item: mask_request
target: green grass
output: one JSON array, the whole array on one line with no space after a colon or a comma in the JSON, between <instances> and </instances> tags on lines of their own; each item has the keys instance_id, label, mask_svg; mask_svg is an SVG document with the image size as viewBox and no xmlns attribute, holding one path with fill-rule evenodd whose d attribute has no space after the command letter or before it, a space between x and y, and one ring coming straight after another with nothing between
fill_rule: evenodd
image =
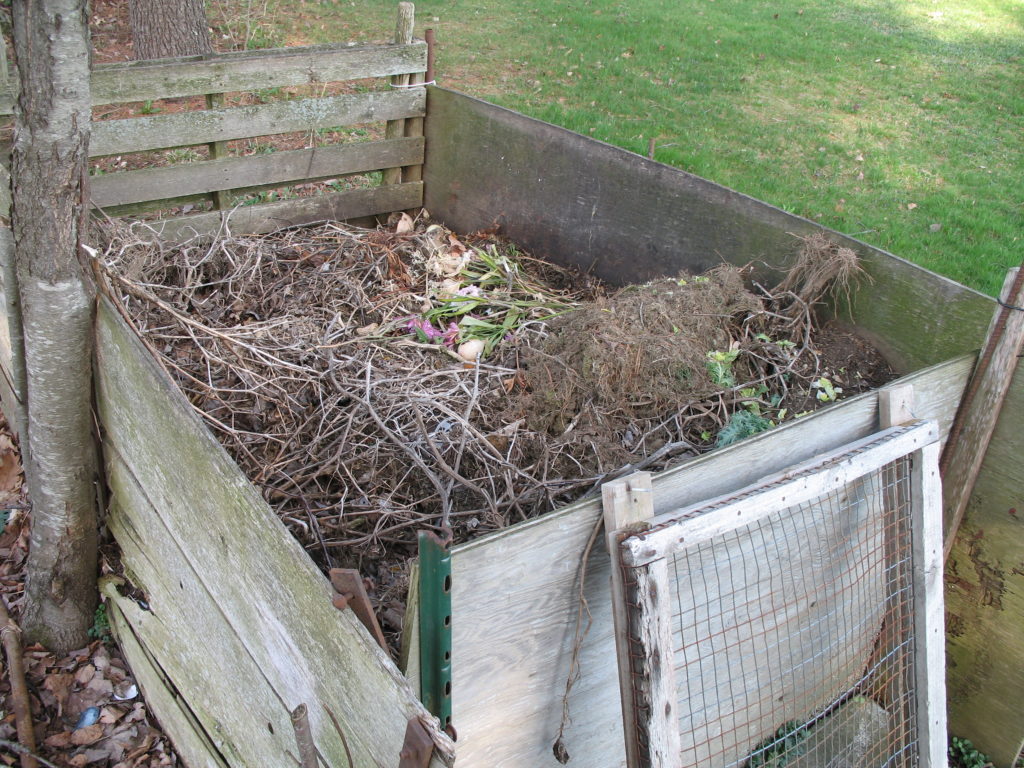
<instances>
[{"instance_id":1,"label":"green grass","mask_svg":"<svg viewBox=\"0 0 1024 768\"><path fill-rule=\"evenodd\" d=\"M417 4L418 33L430 25L438 29L438 82L642 154L653 136L657 142L656 159L713 180L886 249L982 291L996 294L1007 268L1020 264L1024 243L1024 187L1020 179L1024 158L1024 4L1019 0L565 0L513 4L495 0L429 0ZM267 7L281 37L307 43L354 39L381 40L390 35L396 6L369 0L340 3L277 1Z\"/></svg>"}]
</instances>

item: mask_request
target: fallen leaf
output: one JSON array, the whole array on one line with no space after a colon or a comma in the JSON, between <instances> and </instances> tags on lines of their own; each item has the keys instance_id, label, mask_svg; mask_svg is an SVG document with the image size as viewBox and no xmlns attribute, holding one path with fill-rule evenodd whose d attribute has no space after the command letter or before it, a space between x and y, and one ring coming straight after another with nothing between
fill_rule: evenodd
<instances>
[{"instance_id":1,"label":"fallen leaf","mask_svg":"<svg viewBox=\"0 0 1024 768\"><path fill-rule=\"evenodd\" d=\"M45 746L55 749L67 749L72 743L73 732L69 731L57 733L48 736L43 742Z\"/></svg>"},{"instance_id":2,"label":"fallen leaf","mask_svg":"<svg viewBox=\"0 0 1024 768\"><path fill-rule=\"evenodd\" d=\"M104 737L104 726L98 722L94 724L77 730L72 733L71 738L72 743L79 746L89 745L94 743Z\"/></svg>"},{"instance_id":3,"label":"fallen leaf","mask_svg":"<svg viewBox=\"0 0 1024 768\"><path fill-rule=\"evenodd\" d=\"M113 685L111 681L97 674L88 684L85 688L101 696L109 698L113 696Z\"/></svg>"},{"instance_id":4,"label":"fallen leaf","mask_svg":"<svg viewBox=\"0 0 1024 768\"><path fill-rule=\"evenodd\" d=\"M80 685L85 686L92 680L96 672L96 668L91 664L86 664L80 668L75 674L74 679Z\"/></svg>"},{"instance_id":5,"label":"fallen leaf","mask_svg":"<svg viewBox=\"0 0 1024 768\"><path fill-rule=\"evenodd\" d=\"M43 683L43 687L54 695L56 705L58 712L58 716L62 716L64 707L68 700L74 680L72 675L65 673L55 673L47 676Z\"/></svg>"},{"instance_id":6,"label":"fallen leaf","mask_svg":"<svg viewBox=\"0 0 1024 768\"><path fill-rule=\"evenodd\" d=\"M112 724L123 718L126 713L123 709L111 706L101 707L100 723L107 724Z\"/></svg>"}]
</instances>

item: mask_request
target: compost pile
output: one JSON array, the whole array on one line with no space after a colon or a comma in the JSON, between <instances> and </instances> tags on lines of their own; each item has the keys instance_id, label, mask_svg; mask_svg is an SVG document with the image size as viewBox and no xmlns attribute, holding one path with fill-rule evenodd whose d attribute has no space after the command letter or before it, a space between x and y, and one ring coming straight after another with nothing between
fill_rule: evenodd
<instances>
[{"instance_id":1,"label":"compost pile","mask_svg":"<svg viewBox=\"0 0 1024 768\"><path fill-rule=\"evenodd\" d=\"M371 230L330 223L257 237L220 236L214 241L164 247L144 225L110 226L99 263L117 303L211 428L298 539L322 565L356 567L397 588L418 529L450 527L458 540L533 517L598 490L602 482L637 469L659 470L676 460L752 435L821 404L875 385L884 362L859 375L823 359L816 347L813 306L848 285L858 274L856 255L818 236L800 242L800 258L778 287L764 288L745 271L725 264L699 276L684 274L610 292L594 280L541 262L486 234L460 238L422 216L415 221L404 215L393 227Z\"/></svg>"}]
</instances>

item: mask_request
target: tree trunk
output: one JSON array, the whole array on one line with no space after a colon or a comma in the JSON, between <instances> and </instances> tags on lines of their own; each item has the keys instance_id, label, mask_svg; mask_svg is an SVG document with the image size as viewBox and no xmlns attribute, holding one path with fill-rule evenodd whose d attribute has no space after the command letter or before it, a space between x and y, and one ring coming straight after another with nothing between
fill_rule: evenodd
<instances>
[{"instance_id":1,"label":"tree trunk","mask_svg":"<svg viewBox=\"0 0 1024 768\"><path fill-rule=\"evenodd\" d=\"M129 13L134 45L134 57L139 60L157 58L209 54L212 50L206 16L204 0L129 0Z\"/></svg>"},{"instance_id":2,"label":"tree trunk","mask_svg":"<svg viewBox=\"0 0 1024 768\"><path fill-rule=\"evenodd\" d=\"M91 115L89 49L86 0L20 0L12 5L14 47L19 76L15 139L12 156L13 225L17 279L22 313L27 379L26 477L33 508L22 623L26 636L60 653L86 644L96 605L97 525L96 502L97 460L91 425L93 287L80 260L79 237L85 209L82 197Z\"/></svg>"}]
</instances>

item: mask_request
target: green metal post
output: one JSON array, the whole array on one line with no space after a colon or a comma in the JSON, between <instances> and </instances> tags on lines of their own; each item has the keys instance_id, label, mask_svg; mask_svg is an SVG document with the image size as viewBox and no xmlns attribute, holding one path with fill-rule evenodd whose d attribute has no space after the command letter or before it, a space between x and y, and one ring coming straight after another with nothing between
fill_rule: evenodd
<instances>
[{"instance_id":1,"label":"green metal post","mask_svg":"<svg viewBox=\"0 0 1024 768\"><path fill-rule=\"evenodd\" d=\"M442 727L451 730L451 565L450 538L443 540L431 531L420 531L418 535L420 592L419 604L421 697L426 708L440 719Z\"/></svg>"}]
</instances>

